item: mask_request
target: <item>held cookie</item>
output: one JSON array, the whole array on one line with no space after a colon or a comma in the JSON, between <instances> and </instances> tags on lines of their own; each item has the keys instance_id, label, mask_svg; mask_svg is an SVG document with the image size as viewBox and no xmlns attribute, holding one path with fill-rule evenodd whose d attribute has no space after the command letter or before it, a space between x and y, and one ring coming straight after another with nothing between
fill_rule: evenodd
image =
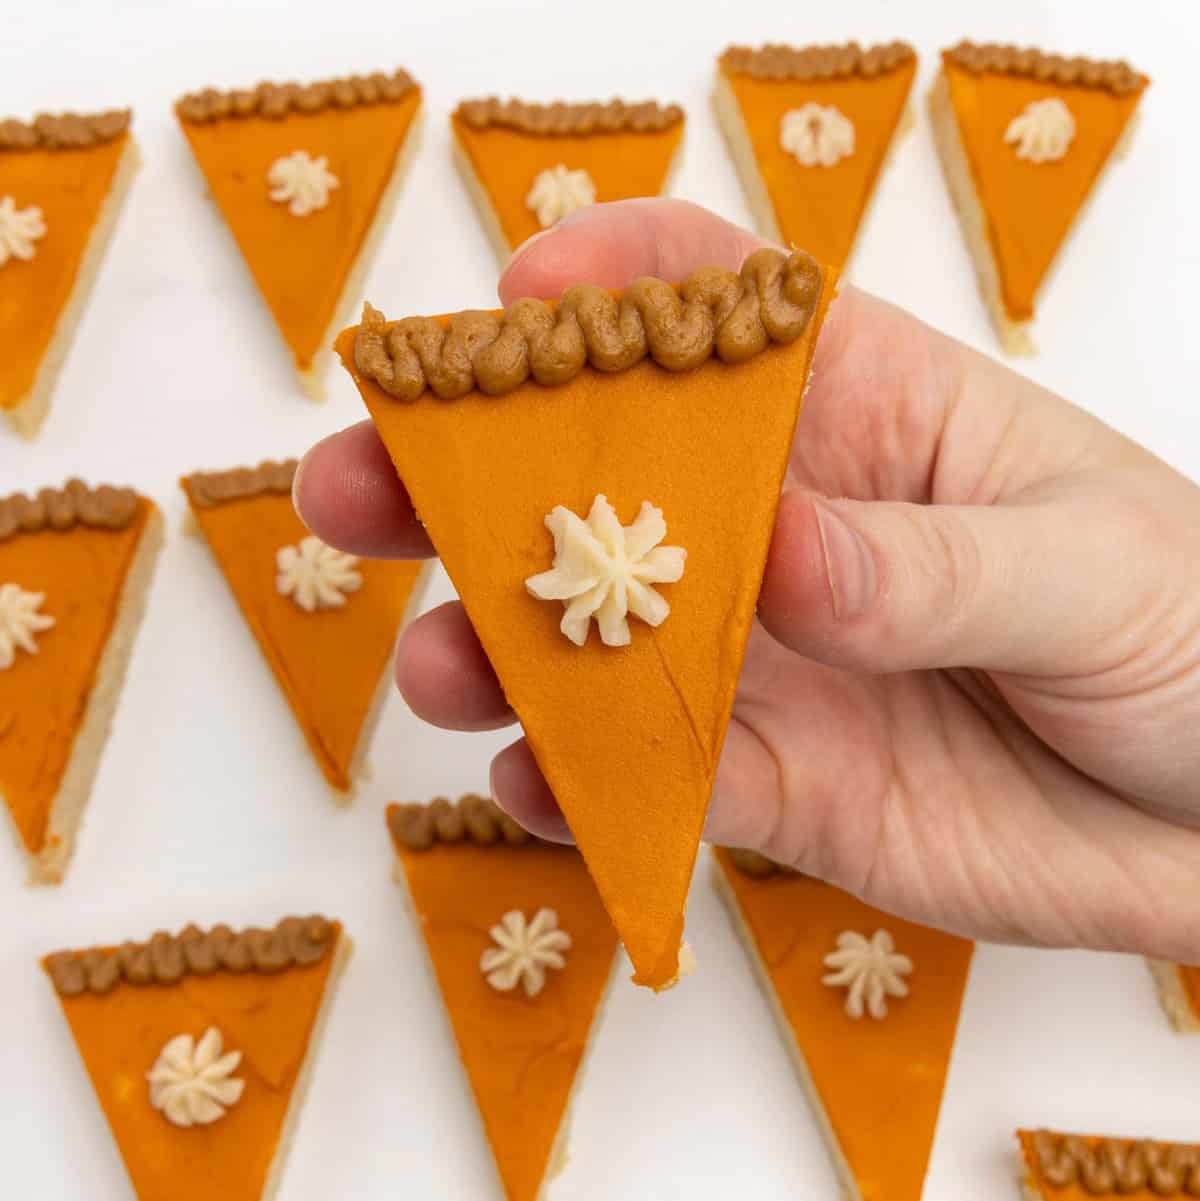
<instances>
[{"instance_id":1,"label":"held cookie","mask_svg":"<svg viewBox=\"0 0 1200 1201\"><path fill-rule=\"evenodd\" d=\"M661 990L677 980L685 901L757 598L781 487L818 331L834 290L834 276L805 255L761 250L738 273L699 269L680 286L643 278L618 297L589 285L568 289L559 305L522 299L503 314L472 312L389 323L368 305L363 324L343 333L337 346L477 632L635 966L635 981Z\"/></svg>"}]
</instances>

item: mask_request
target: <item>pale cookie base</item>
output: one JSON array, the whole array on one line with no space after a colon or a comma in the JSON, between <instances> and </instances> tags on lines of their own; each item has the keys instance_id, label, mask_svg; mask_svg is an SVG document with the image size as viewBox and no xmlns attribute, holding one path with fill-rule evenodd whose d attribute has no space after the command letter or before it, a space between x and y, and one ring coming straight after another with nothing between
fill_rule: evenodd
<instances>
[{"instance_id":1,"label":"pale cookie base","mask_svg":"<svg viewBox=\"0 0 1200 1201\"><path fill-rule=\"evenodd\" d=\"M760 235L781 245L785 244L766 185L754 154L751 141L733 89L723 72L718 70L711 99L714 112L743 189L756 228ZM906 103L860 221L860 230L869 217L880 180L893 159L896 147L916 125L916 118L912 103ZM845 275L854 256L853 247L841 274Z\"/></svg>"},{"instance_id":2,"label":"pale cookie base","mask_svg":"<svg viewBox=\"0 0 1200 1201\"><path fill-rule=\"evenodd\" d=\"M351 784L350 789L344 792L331 788L332 794L339 803L348 803L353 799L358 784L368 781L372 776L367 756L381 717L385 701L393 680L392 670L384 670L372 702L359 734L359 738L348 769ZM397 637L417 614L424 599L424 595L430 581L432 561L428 561L421 569L412 587L404 613L397 631Z\"/></svg>"},{"instance_id":3,"label":"pale cookie base","mask_svg":"<svg viewBox=\"0 0 1200 1201\"><path fill-rule=\"evenodd\" d=\"M613 955L613 963L605 987L594 1012L588 1038L565 1105L553 1146L547 1160L547 1166L534 1201L547 1201L549 1187L569 1163L569 1133L574 1104L589 1062L595 1034L610 996L617 962L619 957L619 951ZM410 890L402 862L395 855L393 867L393 878L401 889L421 940L428 978L439 1003L452 1041L457 1053L457 1040L447 1011L433 964L423 935L423 923ZM460 1075L472 1108L478 1114L477 1103L464 1067ZM487 1146L490 1154L494 1154L480 1118L480 1134Z\"/></svg>"},{"instance_id":4,"label":"pale cookie base","mask_svg":"<svg viewBox=\"0 0 1200 1201\"><path fill-rule=\"evenodd\" d=\"M1176 964L1166 961L1147 959L1146 961L1154 979L1162 1006L1173 1026L1180 1033L1200 1033L1200 1019L1193 1009Z\"/></svg>"},{"instance_id":5,"label":"pale cookie base","mask_svg":"<svg viewBox=\"0 0 1200 1201\"><path fill-rule=\"evenodd\" d=\"M163 519L156 509L147 521L121 595L114 625L98 664L95 684L91 693L58 791L49 811L45 844L41 852L31 856L30 884L58 884L62 879L74 851L76 838L111 729L112 720L144 613L146 598L163 540Z\"/></svg>"},{"instance_id":6,"label":"pale cookie base","mask_svg":"<svg viewBox=\"0 0 1200 1201\"><path fill-rule=\"evenodd\" d=\"M295 1082L277 1145L260 1201L274 1201L278 1193L284 1172L284 1167L298 1128L301 1112L311 1086L317 1047L324 1033L334 996L353 949L353 942L343 929L334 952L335 958L328 977L322 999L305 1055Z\"/></svg>"},{"instance_id":7,"label":"pale cookie base","mask_svg":"<svg viewBox=\"0 0 1200 1201\"><path fill-rule=\"evenodd\" d=\"M455 134L452 139L454 161L467 191L474 205L501 268L506 266L515 252L509 245L494 207L469 158ZM683 141L682 138L669 164L659 196L670 193L678 166Z\"/></svg>"},{"instance_id":8,"label":"pale cookie base","mask_svg":"<svg viewBox=\"0 0 1200 1201\"><path fill-rule=\"evenodd\" d=\"M326 399L325 379L333 357L333 344L338 334L357 319L357 306L361 305L363 286L368 272L392 219L406 178L419 149L424 127L424 109L422 104L414 114L394 168L358 254L349 272L331 319L310 368L306 370L296 369L302 388L311 401L321 402Z\"/></svg>"},{"instance_id":9,"label":"pale cookie base","mask_svg":"<svg viewBox=\"0 0 1200 1201\"><path fill-rule=\"evenodd\" d=\"M812 1112L833 1160L846 1201L863 1201L857 1182L841 1148L805 1061L803 1054L780 1003L766 967L760 956L752 933L746 923L732 888L729 884L720 865L714 861L712 869L715 889L727 908L732 922L752 962L757 980L771 1007L807 1096Z\"/></svg>"},{"instance_id":10,"label":"pale cookie base","mask_svg":"<svg viewBox=\"0 0 1200 1201\"><path fill-rule=\"evenodd\" d=\"M944 72L940 72L929 94L928 101L935 141L948 191L959 218L964 238L975 267L981 293L1005 352L1016 357L1036 354L1036 348L1031 336L1032 321L1015 322L1007 315L1001 293L998 268L986 233L986 218L977 196L967 157L960 136Z\"/></svg>"},{"instance_id":11,"label":"pale cookie base","mask_svg":"<svg viewBox=\"0 0 1200 1201\"><path fill-rule=\"evenodd\" d=\"M30 390L6 414L14 429L29 440L35 437L49 413L51 396L115 230L124 201L141 162L137 146L131 136L120 159L108 194L103 203L82 257L72 291L60 314L53 334L37 370Z\"/></svg>"}]
</instances>

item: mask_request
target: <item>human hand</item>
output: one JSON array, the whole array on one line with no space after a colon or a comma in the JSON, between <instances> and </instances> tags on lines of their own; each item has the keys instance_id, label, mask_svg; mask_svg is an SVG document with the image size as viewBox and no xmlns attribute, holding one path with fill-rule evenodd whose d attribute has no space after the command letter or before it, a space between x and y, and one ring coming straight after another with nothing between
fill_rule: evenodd
<instances>
[{"instance_id":1,"label":"human hand","mask_svg":"<svg viewBox=\"0 0 1200 1201\"><path fill-rule=\"evenodd\" d=\"M777 517L759 605L711 803L707 838L755 850L914 920L978 938L1132 951L1200 962L1200 488L1083 411L872 296L845 285L825 323ZM647 273L677 280L705 263L735 268L762 242L692 204L652 199L586 208L521 248L502 276L499 295L555 297L578 280L618 288ZM305 521L327 543L377 558L433 554L374 428L364 422L314 447L297 475L296 500ZM397 656L397 683L415 713L434 724L459 731L498 728L516 720L460 604L452 602L424 615L404 632ZM499 754L491 766L493 795L520 822L548 838L570 835L523 739Z\"/></svg>"}]
</instances>

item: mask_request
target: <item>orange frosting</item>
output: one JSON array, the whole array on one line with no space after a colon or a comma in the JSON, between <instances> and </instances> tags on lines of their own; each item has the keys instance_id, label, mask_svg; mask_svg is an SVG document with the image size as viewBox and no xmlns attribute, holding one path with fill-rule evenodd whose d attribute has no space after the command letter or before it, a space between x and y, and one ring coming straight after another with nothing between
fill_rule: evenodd
<instances>
[{"instance_id":1,"label":"orange frosting","mask_svg":"<svg viewBox=\"0 0 1200 1201\"><path fill-rule=\"evenodd\" d=\"M140 1201L260 1201L277 1150L297 1077L304 1061L336 955L328 954L313 967L291 967L278 973L218 971L209 976L189 975L173 985L120 985L107 995L88 993L59 999L78 1048ZM185 1032L198 1039L212 1025L222 1031L225 1051L241 1050L242 1059L233 1075L246 1081L242 1097L211 1125L178 1128L150 1104L146 1075L169 1040Z\"/></svg>"},{"instance_id":2,"label":"orange frosting","mask_svg":"<svg viewBox=\"0 0 1200 1201\"><path fill-rule=\"evenodd\" d=\"M465 842L454 845L438 844L425 851L396 846L465 1069L481 1115L509 1201L537 1201L545 1176L555 1168L550 1160L597 1010L605 991L616 949L616 935L580 857L573 849L545 844L479 846ZM489 986L479 964L483 951L494 945L488 931L509 910L519 910L528 920L543 907L555 910L559 925L571 938L564 970L548 969L544 989L532 999L520 988L504 993Z\"/></svg>"},{"instance_id":3,"label":"orange frosting","mask_svg":"<svg viewBox=\"0 0 1200 1201\"><path fill-rule=\"evenodd\" d=\"M1117 145L1146 84L1119 96L1103 86L1072 85L986 71L976 75L944 58L944 70L961 137L981 207L985 214L989 243L998 268L1002 298L1008 317L1017 322L1033 316L1036 295L1075 219ZM1075 136L1062 160L1035 164L1018 158L1014 146L1003 141L1008 125L1031 102L1052 97L1063 99L1075 119Z\"/></svg>"},{"instance_id":4,"label":"orange frosting","mask_svg":"<svg viewBox=\"0 0 1200 1201\"><path fill-rule=\"evenodd\" d=\"M597 202L659 195L665 185L672 161L683 135L683 120L663 130L600 132L576 135L526 133L497 125L475 130L456 113L451 118L453 131L490 201L509 244L513 249L542 228L525 202L539 172L561 164L572 170L585 169L595 185Z\"/></svg>"},{"instance_id":5,"label":"orange frosting","mask_svg":"<svg viewBox=\"0 0 1200 1201\"><path fill-rule=\"evenodd\" d=\"M200 124L182 120L181 125L213 195L300 370L309 369L334 316L339 299L381 202L421 100L421 90L414 88L397 101L328 108L315 113L291 112L279 120L251 114ZM270 200L267 174L273 162L299 149L316 158L324 156L340 184L330 192L328 206L301 218L291 215L287 205Z\"/></svg>"},{"instance_id":6,"label":"orange frosting","mask_svg":"<svg viewBox=\"0 0 1200 1201\"><path fill-rule=\"evenodd\" d=\"M913 924L875 910L846 893L805 876L783 873L764 878L751 878L735 867L727 851L717 850L716 857L770 979L775 996L802 1055L832 1130L864 1201L920 1201L973 948L972 943ZM822 984L824 956L834 950L838 935L849 929L869 937L880 928L893 934L897 951L913 959L908 998L889 999L887 1017L852 1019L844 1011L846 991Z\"/></svg>"},{"instance_id":7,"label":"orange frosting","mask_svg":"<svg viewBox=\"0 0 1200 1201\"><path fill-rule=\"evenodd\" d=\"M1200 1020L1200 967L1179 965L1177 969L1180 981L1191 1008L1195 1016Z\"/></svg>"},{"instance_id":8,"label":"orange frosting","mask_svg":"<svg viewBox=\"0 0 1200 1201\"><path fill-rule=\"evenodd\" d=\"M735 96L785 244L803 247L819 261L841 268L849 256L861 221L906 104L916 66L914 59L874 77L851 75L827 79L766 79L728 71L725 76ZM854 123L855 151L831 167L805 167L780 145L780 124L784 114L809 102L835 107Z\"/></svg>"},{"instance_id":9,"label":"orange frosting","mask_svg":"<svg viewBox=\"0 0 1200 1201\"><path fill-rule=\"evenodd\" d=\"M55 626L36 635L37 655L18 650L12 667L0 672L0 787L25 847L34 855L45 848L49 813L62 780L96 677L98 666L116 618L129 569L154 506L143 498L133 522L119 531L78 524L62 532L47 527L35 533L18 533L0 543L0 583L12 582L27 591L46 595L39 611L54 618Z\"/></svg>"},{"instance_id":10,"label":"orange frosting","mask_svg":"<svg viewBox=\"0 0 1200 1201\"><path fill-rule=\"evenodd\" d=\"M28 261L11 258L0 268L0 409L15 409L28 394L77 280L79 268L130 137L126 132L115 139L83 148L61 149L40 148L0 151L0 196L11 195L18 210L33 206L41 209L47 233L34 243L34 257Z\"/></svg>"},{"instance_id":11,"label":"orange frosting","mask_svg":"<svg viewBox=\"0 0 1200 1201\"><path fill-rule=\"evenodd\" d=\"M423 565L411 562L360 560L357 569L364 580L361 589L347 595L345 606L308 613L277 591L276 553L283 547L297 545L309 533L295 513L289 495L267 493L204 507L193 506L194 515L327 780L336 790L350 790L355 753L391 656L395 638Z\"/></svg>"},{"instance_id":12,"label":"orange frosting","mask_svg":"<svg viewBox=\"0 0 1200 1201\"><path fill-rule=\"evenodd\" d=\"M688 888L747 639L815 337L834 288L827 275L819 307L804 335L786 347L772 347L734 367L711 361L696 370L670 374L649 361L609 375L588 367L568 383L550 389L528 382L497 398L474 392L448 403L428 396L398 403L353 370L355 330L345 331L337 345L477 631L634 963L636 982L661 989L675 980ZM658 629L633 620L631 646L605 647L593 629L585 646L577 648L559 630L563 607L531 598L523 581L550 567L554 548L543 521L557 504L585 516L596 494L603 492L627 525L645 500L664 510L668 543L688 551L684 580L661 590L672 612Z\"/></svg>"}]
</instances>

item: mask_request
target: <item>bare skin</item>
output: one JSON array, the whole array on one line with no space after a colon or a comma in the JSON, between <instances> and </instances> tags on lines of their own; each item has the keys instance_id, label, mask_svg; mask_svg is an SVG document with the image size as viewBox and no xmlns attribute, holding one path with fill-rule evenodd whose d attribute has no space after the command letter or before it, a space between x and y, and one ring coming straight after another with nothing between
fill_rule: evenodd
<instances>
[{"instance_id":1,"label":"bare skin","mask_svg":"<svg viewBox=\"0 0 1200 1201\"><path fill-rule=\"evenodd\" d=\"M1130 951L1200 962L1200 488L1077 407L872 296L845 286L825 325L776 523L753 633L711 805L707 836L714 842L747 846L915 920L981 939ZM762 242L694 205L655 199L585 209L520 249L500 279L500 298L553 297L581 278L617 289L647 273L675 280L710 262L734 268ZM372 427L363 423L311 450L297 478L297 507L318 536L350 552L383 557L425 557L433 551ZM413 710L429 722L458 731L498 728L515 720L460 604L429 612L406 631L397 654L397 683ZM537 834L566 839L567 829L523 739L495 758L491 782L498 802Z\"/></svg>"}]
</instances>

